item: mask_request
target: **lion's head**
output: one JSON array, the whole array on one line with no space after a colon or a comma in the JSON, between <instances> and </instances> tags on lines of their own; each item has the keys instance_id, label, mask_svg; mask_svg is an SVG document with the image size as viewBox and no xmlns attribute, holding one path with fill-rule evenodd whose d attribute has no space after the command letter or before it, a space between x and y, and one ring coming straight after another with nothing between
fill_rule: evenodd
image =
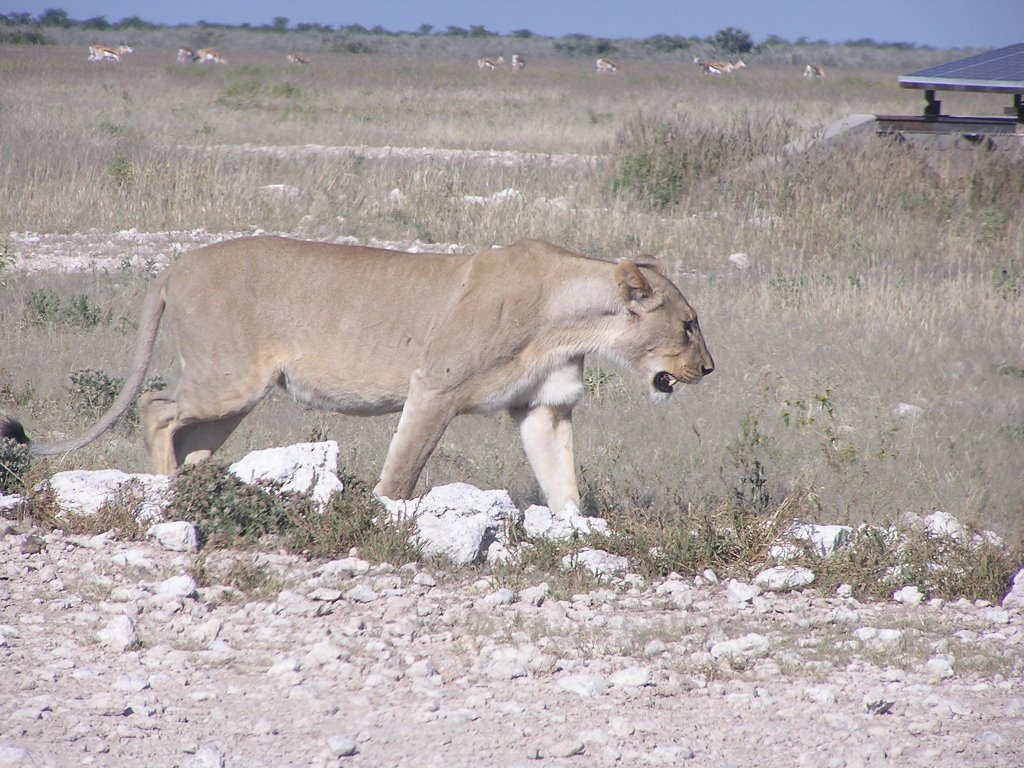
<instances>
[{"instance_id":1,"label":"lion's head","mask_svg":"<svg viewBox=\"0 0 1024 768\"><path fill-rule=\"evenodd\" d=\"M674 284L667 278L659 264L621 260L615 274L620 296L630 316L629 344L624 351L630 365L645 377L652 400L663 400L673 393L676 385L696 383L714 370L714 362L705 344L696 313Z\"/></svg>"}]
</instances>

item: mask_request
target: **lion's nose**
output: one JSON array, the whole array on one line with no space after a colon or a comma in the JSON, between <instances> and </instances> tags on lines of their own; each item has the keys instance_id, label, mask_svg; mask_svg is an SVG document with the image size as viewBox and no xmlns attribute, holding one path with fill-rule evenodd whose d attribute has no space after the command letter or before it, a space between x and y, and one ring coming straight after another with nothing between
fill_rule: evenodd
<instances>
[{"instance_id":1,"label":"lion's nose","mask_svg":"<svg viewBox=\"0 0 1024 768\"><path fill-rule=\"evenodd\" d=\"M702 366L702 375L706 376L712 373L715 369L714 363L711 362L706 365Z\"/></svg>"}]
</instances>

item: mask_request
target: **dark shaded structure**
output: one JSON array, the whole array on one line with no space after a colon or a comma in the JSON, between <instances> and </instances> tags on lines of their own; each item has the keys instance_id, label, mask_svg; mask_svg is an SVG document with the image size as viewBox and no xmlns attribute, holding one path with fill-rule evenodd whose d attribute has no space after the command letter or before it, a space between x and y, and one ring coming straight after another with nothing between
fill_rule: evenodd
<instances>
[{"instance_id":1,"label":"dark shaded structure","mask_svg":"<svg viewBox=\"0 0 1024 768\"><path fill-rule=\"evenodd\" d=\"M1014 135L1024 138L1024 43L1018 43L981 54L950 62L901 76L897 80L901 87L924 90L925 104L922 116L877 115L878 127L881 132L939 134L958 134L969 141L979 141L1002 135ZM942 114L941 102L936 96L937 91L969 91L1005 94L1013 97L1013 104L1004 108L1002 116L955 116Z\"/></svg>"}]
</instances>

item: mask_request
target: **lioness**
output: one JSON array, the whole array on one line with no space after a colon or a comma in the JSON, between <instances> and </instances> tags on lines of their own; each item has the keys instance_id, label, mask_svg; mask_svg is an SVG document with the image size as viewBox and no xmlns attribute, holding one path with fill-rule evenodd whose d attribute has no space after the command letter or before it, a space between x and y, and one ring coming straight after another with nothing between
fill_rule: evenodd
<instances>
[{"instance_id":1,"label":"lioness","mask_svg":"<svg viewBox=\"0 0 1024 768\"><path fill-rule=\"evenodd\" d=\"M652 399L665 400L679 383L695 383L715 369L692 307L656 264L623 259L616 264L576 254L545 242L529 240L472 255L421 254L257 236L199 248L161 272L145 300L132 371L115 403L83 437L58 444L29 444L32 455L52 455L77 449L95 440L123 414L141 387L164 312L177 340L182 373L174 389L143 393L138 406L152 471L172 475L178 465L203 460L217 450L249 411L276 385L301 403L357 416L402 412L375 490L379 496L410 499L422 469L450 421L460 414L507 410L519 426L526 454L549 506L557 511L579 503L573 453L571 411L583 394L584 355L593 352L631 369L646 382ZM7 419L0 434L26 440L20 424Z\"/></svg>"}]
</instances>

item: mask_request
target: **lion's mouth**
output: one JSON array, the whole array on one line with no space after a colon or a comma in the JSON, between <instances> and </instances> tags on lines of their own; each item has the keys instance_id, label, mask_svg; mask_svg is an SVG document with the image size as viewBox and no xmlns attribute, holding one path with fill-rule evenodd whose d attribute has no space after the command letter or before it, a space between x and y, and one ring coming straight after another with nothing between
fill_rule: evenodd
<instances>
[{"instance_id":1,"label":"lion's mouth","mask_svg":"<svg viewBox=\"0 0 1024 768\"><path fill-rule=\"evenodd\" d=\"M665 394L669 394L673 393L675 385L681 380L667 371L661 371L654 376L653 383L654 387L657 391Z\"/></svg>"}]
</instances>

